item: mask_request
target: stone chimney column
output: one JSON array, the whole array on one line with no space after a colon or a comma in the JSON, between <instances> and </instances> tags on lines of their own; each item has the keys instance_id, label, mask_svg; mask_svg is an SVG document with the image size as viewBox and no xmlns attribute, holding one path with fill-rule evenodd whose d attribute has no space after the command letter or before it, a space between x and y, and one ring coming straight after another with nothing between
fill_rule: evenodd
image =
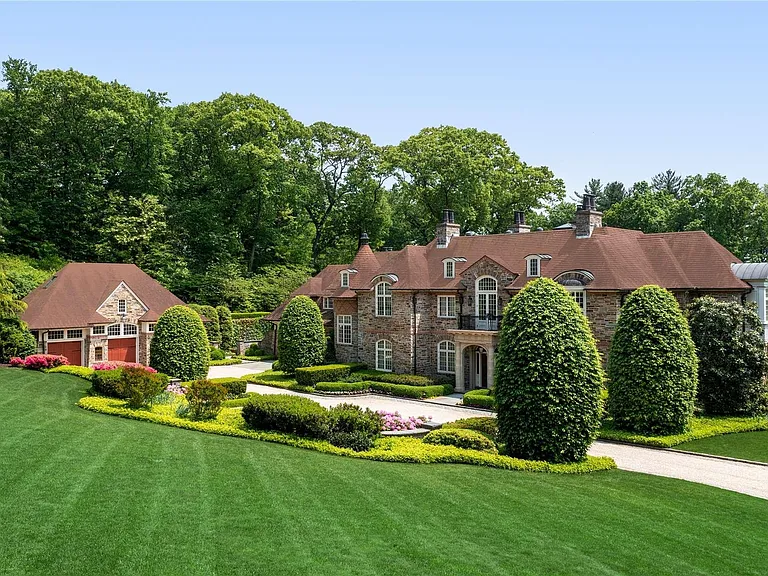
<instances>
[{"instance_id":1,"label":"stone chimney column","mask_svg":"<svg viewBox=\"0 0 768 576\"><path fill-rule=\"evenodd\" d=\"M460 226L454 222L454 212L449 209L444 209L443 212L442 222L437 225L436 232L437 248L444 248L448 246L452 237L460 235Z\"/></svg>"},{"instance_id":2,"label":"stone chimney column","mask_svg":"<svg viewBox=\"0 0 768 576\"><path fill-rule=\"evenodd\" d=\"M521 211L514 211L514 225L506 232L513 234L523 233L527 233L531 231L531 226L526 224L525 219L525 213Z\"/></svg>"},{"instance_id":3,"label":"stone chimney column","mask_svg":"<svg viewBox=\"0 0 768 576\"><path fill-rule=\"evenodd\" d=\"M590 238L595 228L602 227L602 221L603 213L596 210L595 196L591 194L584 194L582 204L578 206L573 224L575 225L576 235L577 238Z\"/></svg>"}]
</instances>

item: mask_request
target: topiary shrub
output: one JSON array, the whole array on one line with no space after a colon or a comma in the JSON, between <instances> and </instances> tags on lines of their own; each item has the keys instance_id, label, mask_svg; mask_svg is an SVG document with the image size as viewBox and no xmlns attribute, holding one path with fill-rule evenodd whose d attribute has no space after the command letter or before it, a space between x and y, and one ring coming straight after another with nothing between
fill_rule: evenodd
<instances>
[{"instance_id":1,"label":"topiary shrub","mask_svg":"<svg viewBox=\"0 0 768 576\"><path fill-rule=\"evenodd\" d=\"M218 312L215 307L206 305L188 304L187 307L193 310L201 317L209 342L216 342L220 343L221 339L220 324Z\"/></svg>"},{"instance_id":2,"label":"topiary shrub","mask_svg":"<svg viewBox=\"0 0 768 576\"><path fill-rule=\"evenodd\" d=\"M762 334L763 327L753 304L745 305L736 302L720 301L708 296L695 299L689 308L688 320L693 341L696 347L698 358L698 398L708 415L751 416L763 411L768 390L765 379L766 355Z\"/></svg>"},{"instance_id":3,"label":"topiary shrub","mask_svg":"<svg viewBox=\"0 0 768 576\"><path fill-rule=\"evenodd\" d=\"M316 303L305 295L294 297L283 310L278 330L278 354L280 361L281 370L287 373L294 373L297 368L308 367L318 365L323 362L326 348L326 339L323 322L320 310Z\"/></svg>"},{"instance_id":4,"label":"topiary shrub","mask_svg":"<svg viewBox=\"0 0 768 576\"><path fill-rule=\"evenodd\" d=\"M223 360L225 359L225 355L223 351L219 349L214 347L210 347L209 352L209 356L210 360Z\"/></svg>"},{"instance_id":5,"label":"topiary shrub","mask_svg":"<svg viewBox=\"0 0 768 576\"><path fill-rule=\"evenodd\" d=\"M505 444L508 455L531 460L544 460L550 462L574 462L583 460L597 432L600 412L599 397L603 376L597 348L586 318L572 297L562 286L547 278L540 278L529 283L512 299L505 309L496 360L495 393L500 441Z\"/></svg>"},{"instance_id":6,"label":"topiary shrub","mask_svg":"<svg viewBox=\"0 0 768 576\"><path fill-rule=\"evenodd\" d=\"M312 386L321 381L329 382L342 380L350 375L350 366L343 364L332 364L328 365L324 365L301 368L296 368L295 375L298 384L306 386Z\"/></svg>"},{"instance_id":7,"label":"topiary shrub","mask_svg":"<svg viewBox=\"0 0 768 576\"><path fill-rule=\"evenodd\" d=\"M685 430L693 413L697 387L697 358L688 325L673 294L658 286L644 286L631 293L622 306L610 350L608 364L608 410L616 428L647 434L674 434Z\"/></svg>"},{"instance_id":8,"label":"topiary shrub","mask_svg":"<svg viewBox=\"0 0 768 576\"><path fill-rule=\"evenodd\" d=\"M197 380L207 376L209 360L209 343L201 320L198 314L186 306L179 305L170 308L161 315L155 327L155 331L150 343L150 365L159 371L185 381Z\"/></svg>"},{"instance_id":9,"label":"topiary shrub","mask_svg":"<svg viewBox=\"0 0 768 576\"><path fill-rule=\"evenodd\" d=\"M463 396L462 402L464 405L490 409L495 409L495 398L491 390L487 389L477 389L466 392Z\"/></svg>"},{"instance_id":10,"label":"topiary shrub","mask_svg":"<svg viewBox=\"0 0 768 576\"><path fill-rule=\"evenodd\" d=\"M242 416L248 426L258 430L273 430L318 439L326 439L328 435L329 424L328 417L328 411L318 403L310 399L298 396L278 394L255 396L243 407Z\"/></svg>"},{"instance_id":11,"label":"topiary shrub","mask_svg":"<svg viewBox=\"0 0 768 576\"><path fill-rule=\"evenodd\" d=\"M459 448L476 450L494 453L498 453L495 443L485 435L480 432L470 429L450 428L448 429L439 429L431 431L424 437L423 442L429 444L455 446Z\"/></svg>"},{"instance_id":12,"label":"topiary shrub","mask_svg":"<svg viewBox=\"0 0 768 576\"><path fill-rule=\"evenodd\" d=\"M245 351L244 356L249 357L259 357L267 355L259 346L257 343L251 343Z\"/></svg>"},{"instance_id":13,"label":"topiary shrub","mask_svg":"<svg viewBox=\"0 0 768 576\"><path fill-rule=\"evenodd\" d=\"M216 417L221 410L222 402L226 399L227 391L225 387L220 383L205 379L201 379L190 383L185 396L189 404L189 413L192 419L199 420L211 419Z\"/></svg>"},{"instance_id":14,"label":"topiary shrub","mask_svg":"<svg viewBox=\"0 0 768 576\"><path fill-rule=\"evenodd\" d=\"M165 389L167 383L163 377L158 374L149 372L142 368L132 367L126 367L119 370L120 374L118 384L119 396L127 399L128 406L135 409L147 405L151 400ZM98 371L93 374L100 373Z\"/></svg>"},{"instance_id":15,"label":"topiary shrub","mask_svg":"<svg viewBox=\"0 0 768 576\"><path fill-rule=\"evenodd\" d=\"M223 378L218 378L210 379L210 381L222 385L225 389L228 396L238 396L246 393L247 383L246 381L239 378L231 377L225 377Z\"/></svg>"},{"instance_id":16,"label":"topiary shrub","mask_svg":"<svg viewBox=\"0 0 768 576\"><path fill-rule=\"evenodd\" d=\"M357 452L366 451L372 448L376 439L381 432L382 420L379 414L369 409L364 409L356 405L348 404L339 404L328 411L329 430L328 435L328 441L335 446L349 448Z\"/></svg>"},{"instance_id":17,"label":"topiary shrub","mask_svg":"<svg viewBox=\"0 0 768 576\"><path fill-rule=\"evenodd\" d=\"M230 310L225 306L218 306L216 309L219 319L219 325L221 337L220 346L223 350L232 351L235 347L234 326Z\"/></svg>"}]
</instances>

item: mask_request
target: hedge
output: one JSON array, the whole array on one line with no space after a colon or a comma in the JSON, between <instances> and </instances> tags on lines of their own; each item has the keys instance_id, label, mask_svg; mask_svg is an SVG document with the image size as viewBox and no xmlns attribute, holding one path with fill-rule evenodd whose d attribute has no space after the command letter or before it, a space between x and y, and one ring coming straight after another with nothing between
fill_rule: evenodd
<instances>
[{"instance_id":1,"label":"hedge","mask_svg":"<svg viewBox=\"0 0 768 576\"><path fill-rule=\"evenodd\" d=\"M102 395L119 398L123 398L124 394L121 387L122 371L121 367L116 369L94 371L91 377L92 386L94 391Z\"/></svg>"},{"instance_id":2,"label":"hedge","mask_svg":"<svg viewBox=\"0 0 768 576\"><path fill-rule=\"evenodd\" d=\"M240 319L253 319L251 318L259 319L271 313L269 312L232 312L231 316L233 320Z\"/></svg>"},{"instance_id":3,"label":"hedge","mask_svg":"<svg viewBox=\"0 0 768 576\"><path fill-rule=\"evenodd\" d=\"M73 375L90 381L92 378L95 372L92 368L72 365L62 365L46 370L49 373L61 373Z\"/></svg>"},{"instance_id":4,"label":"hedge","mask_svg":"<svg viewBox=\"0 0 768 576\"><path fill-rule=\"evenodd\" d=\"M322 364L326 350L326 338L321 311L315 302L307 296L300 295L293 298L284 309L281 318L278 329L278 356L280 361L281 369L288 373L293 373L297 368L314 366Z\"/></svg>"},{"instance_id":5,"label":"hedge","mask_svg":"<svg viewBox=\"0 0 768 576\"><path fill-rule=\"evenodd\" d=\"M218 348L211 346L209 350L209 357L211 361L222 360L226 358L224 351Z\"/></svg>"},{"instance_id":6,"label":"hedge","mask_svg":"<svg viewBox=\"0 0 768 576\"><path fill-rule=\"evenodd\" d=\"M328 427L327 410L320 404L308 398L291 395L271 395L254 396L243 408L242 416L249 427L260 430L271 430L288 433L315 439L323 439L328 437Z\"/></svg>"},{"instance_id":7,"label":"hedge","mask_svg":"<svg viewBox=\"0 0 768 576\"><path fill-rule=\"evenodd\" d=\"M234 349L236 342L234 332L234 327L230 310L226 306L221 306L215 307L219 317L219 324L221 336L220 346L222 349L230 351Z\"/></svg>"},{"instance_id":8,"label":"hedge","mask_svg":"<svg viewBox=\"0 0 768 576\"><path fill-rule=\"evenodd\" d=\"M315 389L319 391L340 393L361 392L369 391L372 383L368 381L352 382L340 382L319 382L315 385Z\"/></svg>"},{"instance_id":9,"label":"hedge","mask_svg":"<svg viewBox=\"0 0 768 576\"><path fill-rule=\"evenodd\" d=\"M209 381L220 384L226 389L228 395L232 395L232 396L244 394L246 393L247 386L247 382L239 378L229 377L224 378L214 378Z\"/></svg>"},{"instance_id":10,"label":"hedge","mask_svg":"<svg viewBox=\"0 0 768 576\"><path fill-rule=\"evenodd\" d=\"M442 429L467 429L477 431L484 434L494 440L498 438L498 423L496 417L470 417L443 424Z\"/></svg>"},{"instance_id":11,"label":"hedge","mask_svg":"<svg viewBox=\"0 0 768 576\"><path fill-rule=\"evenodd\" d=\"M323 365L299 368L296 369L295 374L296 380L298 384L306 386L314 386L317 382L324 381L336 381L344 379L350 375L350 366L346 364L331 364L327 365Z\"/></svg>"},{"instance_id":12,"label":"hedge","mask_svg":"<svg viewBox=\"0 0 768 576\"><path fill-rule=\"evenodd\" d=\"M225 400L222 404L223 407L235 408L236 407L242 407L249 403L251 398L260 394L252 392L248 392L242 397Z\"/></svg>"},{"instance_id":13,"label":"hedge","mask_svg":"<svg viewBox=\"0 0 768 576\"><path fill-rule=\"evenodd\" d=\"M608 363L608 411L617 428L646 435L664 435L684 432L693 414L698 378L698 360L687 322L673 294L660 286L644 286L632 292L622 306L610 349Z\"/></svg>"},{"instance_id":14,"label":"hedge","mask_svg":"<svg viewBox=\"0 0 768 576\"><path fill-rule=\"evenodd\" d=\"M299 385L294 378L278 370L271 370L260 373L244 375L241 379L254 384L268 386L296 391L309 392L313 392L314 388Z\"/></svg>"},{"instance_id":15,"label":"hedge","mask_svg":"<svg viewBox=\"0 0 768 576\"><path fill-rule=\"evenodd\" d=\"M155 407L151 410L131 410L125 407L125 401L91 396L82 398L77 404L83 409L130 419L144 421L207 433L278 443L328 454L378 461L421 464L440 463L459 463L477 465L500 469L562 474L585 473L615 469L617 464L610 458L589 456L582 462L570 464L552 464L540 461L528 461L506 456L462 449L451 446L439 446L424 444L421 440L412 438L380 438L373 449L365 452L356 452L350 449L337 447L327 442L298 437L282 433L250 430L231 424L238 419L240 410L236 408L224 409L215 421L196 421L184 419L167 413L158 413Z\"/></svg>"},{"instance_id":16,"label":"hedge","mask_svg":"<svg viewBox=\"0 0 768 576\"><path fill-rule=\"evenodd\" d=\"M491 409L495 409L496 404L495 397L491 394L491 390L487 389L476 389L465 393L463 397L462 404L469 406Z\"/></svg>"},{"instance_id":17,"label":"hedge","mask_svg":"<svg viewBox=\"0 0 768 576\"><path fill-rule=\"evenodd\" d=\"M186 381L196 380L207 376L209 361L209 344L202 321L197 313L185 306L178 305L168 309L161 315L156 324L154 335L150 342L150 362L151 366L161 372Z\"/></svg>"},{"instance_id":18,"label":"hedge","mask_svg":"<svg viewBox=\"0 0 768 576\"><path fill-rule=\"evenodd\" d=\"M359 380L366 380L413 386L434 386L437 382L433 379L428 377L410 374L398 374L373 370L361 369L354 372L352 379Z\"/></svg>"},{"instance_id":19,"label":"hedge","mask_svg":"<svg viewBox=\"0 0 768 576\"><path fill-rule=\"evenodd\" d=\"M586 317L569 292L550 278L539 278L528 283L505 307L496 360L495 394L500 440L509 454L524 458L557 462L580 462L595 438L600 421L600 393L603 377L597 346Z\"/></svg>"},{"instance_id":20,"label":"hedge","mask_svg":"<svg viewBox=\"0 0 768 576\"><path fill-rule=\"evenodd\" d=\"M234 338L236 342L259 341L263 340L269 328L269 323L263 321L259 318L238 317L233 313L233 324Z\"/></svg>"},{"instance_id":21,"label":"hedge","mask_svg":"<svg viewBox=\"0 0 768 576\"><path fill-rule=\"evenodd\" d=\"M198 313L201 317L201 320L204 316L203 324L210 342L221 342L221 336L219 315L216 308L208 305L188 304L188 307Z\"/></svg>"},{"instance_id":22,"label":"hedge","mask_svg":"<svg viewBox=\"0 0 768 576\"><path fill-rule=\"evenodd\" d=\"M369 383L371 390L388 395L403 397L420 399L445 395L449 393L444 385L422 386L414 386L372 381Z\"/></svg>"},{"instance_id":23,"label":"hedge","mask_svg":"<svg viewBox=\"0 0 768 576\"><path fill-rule=\"evenodd\" d=\"M431 431L424 437L423 442L430 444L454 446L460 448L476 450L493 453L498 453L495 443L482 433L468 429L439 429Z\"/></svg>"},{"instance_id":24,"label":"hedge","mask_svg":"<svg viewBox=\"0 0 768 576\"><path fill-rule=\"evenodd\" d=\"M242 364L242 360L238 358L226 358L222 360L213 360L209 361L209 366L222 366Z\"/></svg>"}]
</instances>

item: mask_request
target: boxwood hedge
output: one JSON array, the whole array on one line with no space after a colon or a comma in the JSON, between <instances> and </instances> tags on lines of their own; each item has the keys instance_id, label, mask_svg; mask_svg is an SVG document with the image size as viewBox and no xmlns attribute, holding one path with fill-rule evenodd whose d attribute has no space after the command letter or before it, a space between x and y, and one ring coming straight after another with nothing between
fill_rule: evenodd
<instances>
[{"instance_id":1,"label":"boxwood hedge","mask_svg":"<svg viewBox=\"0 0 768 576\"><path fill-rule=\"evenodd\" d=\"M424 437L423 441L428 444L445 445L455 446L460 448L476 450L494 453L498 452L495 443L485 435L474 430L455 428L433 430Z\"/></svg>"},{"instance_id":2,"label":"boxwood hedge","mask_svg":"<svg viewBox=\"0 0 768 576\"><path fill-rule=\"evenodd\" d=\"M496 401L492 391L488 389L476 389L465 393L463 397L463 404L465 405L490 409L494 409Z\"/></svg>"},{"instance_id":3,"label":"boxwood hedge","mask_svg":"<svg viewBox=\"0 0 768 576\"><path fill-rule=\"evenodd\" d=\"M197 380L207 376L209 361L209 344L202 321L197 313L185 306L178 305L170 308L161 315L156 324L154 335L150 342L150 362L151 366L161 372L185 381Z\"/></svg>"},{"instance_id":4,"label":"boxwood hedge","mask_svg":"<svg viewBox=\"0 0 768 576\"><path fill-rule=\"evenodd\" d=\"M281 369L288 373L294 373L297 368L316 366L323 362L326 349L326 338L322 316L319 308L315 302L306 296L300 295L292 299L285 308L282 314L278 330L278 353Z\"/></svg>"},{"instance_id":5,"label":"boxwood hedge","mask_svg":"<svg viewBox=\"0 0 768 576\"><path fill-rule=\"evenodd\" d=\"M339 381L349 376L350 372L350 366L345 364L330 364L325 365L297 368L295 372L296 380L298 384L306 386L312 386L321 381Z\"/></svg>"}]
</instances>

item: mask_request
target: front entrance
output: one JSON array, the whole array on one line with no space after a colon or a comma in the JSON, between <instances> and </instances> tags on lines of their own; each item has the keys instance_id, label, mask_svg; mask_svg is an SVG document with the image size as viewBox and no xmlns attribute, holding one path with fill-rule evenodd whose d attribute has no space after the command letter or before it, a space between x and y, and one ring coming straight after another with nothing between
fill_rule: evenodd
<instances>
[{"instance_id":1,"label":"front entrance","mask_svg":"<svg viewBox=\"0 0 768 576\"><path fill-rule=\"evenodd\" d=\"M108 356L110 361L136 362L136 338L120 338L118 339L109 339L108 344Z\"/></svg>"},{"instance_id":2,"label":"front entrance","mask_svg":"<svg viewBox=\"0 0 768 576\"><path fill-rule=\"evenodd\" d=\"M489 387L489 372L488 353L485 347L477 345L465 348L464 353L465 381L465 389L469 390Z\"/></svg>"},{"instance_id":3,"label":"front entrance","mask_svg":"<svg viewBox=\"0 0 768 576\"><path fill-rule=\"evenodd\" d=\"M48 354L65 356L68 360L70 365L82 365L82 341L66 341L64 342L49 342L47 346L47 352Z\"/></svg>"}]
</instances>

